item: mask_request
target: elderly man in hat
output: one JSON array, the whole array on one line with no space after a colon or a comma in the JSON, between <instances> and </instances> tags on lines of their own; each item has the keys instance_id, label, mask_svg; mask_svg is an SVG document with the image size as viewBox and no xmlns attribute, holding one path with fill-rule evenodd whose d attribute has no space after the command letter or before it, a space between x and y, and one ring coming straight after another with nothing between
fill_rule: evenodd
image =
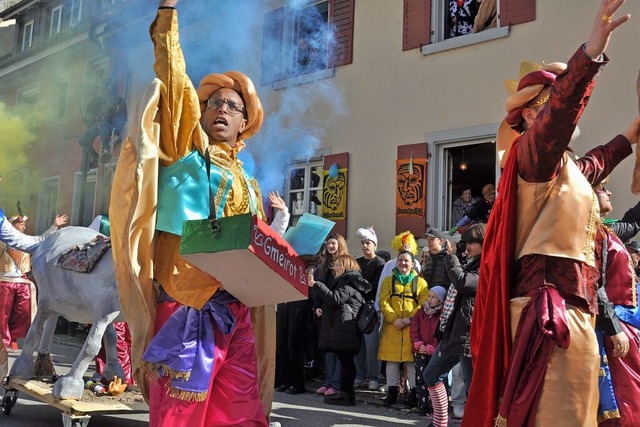
<instances>
[{"instance_id":1,"label":"elderly man in hat","mask_svg":"<svg viewBox=\"0 0 640 427\"><path fill-rule=\"evenodd\" d=\"M516 92L507 101L507 116L500 130L498 140L504 171L501 177L498 197L489 220L471 335L471 352L474 359L474 375L463 421L468 426L518 425L593 426L597 424L599 356L594 326L598 311L597 286L600 270L598 264L602 240L598 241L599 213L596 196L591 185L601 181L615 166L632 152L631 146L637 142L640 122L638 117L624 133L575 161L566 151L593 87L595 77L607 60L604 54L612 32L629 19L629 15L613 17L625 0L602 0L588 41L575 52L567 66L552 64L527 74L519 81Z\"/></svg>"},{"instance_id":2,"label":"elderly man in hat","mask_svg":"<svg viewBox=\"0 0 640 427\"><path fill-rule=\"evenodd\" d=\"M179 253L181 226L194 195L212 192L218 217L252 213L265 219L258 183L244 169L237 155L245 146L244 141L259 132L263 119L263 110L252 81L243 73L235 71L205 76L196 89L187 74L178 31L177 0L162 0L150 31L155 50L154 70L157 77L132 113L130 134L124 144L114 180L109 216L117 280L125 314L132 334L132 364L142 359L142 366L160 374L159 380L147 383L138 371L137 378L149 398L151 426L267 426L274 389L275 338L275 310L273 306L250 309L222 288L218 280L188 263ZM193 328L198 330L197 337L188 346L179 338ZM183 177L193 185L172 193L171 182L183 182ZM211 174L202 181L195 181L196 173L204 167ZM143 356L138 349L150 340ZM278 231L287 225L283 220Z\"/></svg>"}]
</instances>

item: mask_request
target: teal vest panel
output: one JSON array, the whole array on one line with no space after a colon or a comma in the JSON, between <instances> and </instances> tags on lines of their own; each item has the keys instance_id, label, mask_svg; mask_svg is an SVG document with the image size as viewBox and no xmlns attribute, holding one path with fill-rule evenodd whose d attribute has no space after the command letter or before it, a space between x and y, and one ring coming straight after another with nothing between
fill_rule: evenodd
<instances>
[{"instance_id":1,"label":"teal vest panel","mask_svg":"<svg viewBox=\"0 0 640 427\"><path fill-rule=\"evenodd\" d=\"M167 167L161 167L159 173L158 199L156 229L160 231L165 231L181 236L184 220L195 220L208 218L210 212L209 201L209 191L207 191L207 174L205 160L198 151L194 150L188 155ZM221 199L220 206L216 207L216 216L221 218L232 181L232 174L211 164L209 184L215 196L220 185L222 172L228 177Z\"/></svg>"}]
</instances>

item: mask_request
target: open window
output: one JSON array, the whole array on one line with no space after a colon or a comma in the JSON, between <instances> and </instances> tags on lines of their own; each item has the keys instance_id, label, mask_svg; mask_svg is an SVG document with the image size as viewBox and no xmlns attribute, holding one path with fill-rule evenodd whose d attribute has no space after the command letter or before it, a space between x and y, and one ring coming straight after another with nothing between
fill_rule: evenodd
<instances>
[{"instance_id":1,"label":"open window","mask_svg":"<svg viewBox=\"0 0 640 427\"><path fill-rule=\"evenodd\" d=\"M261 80L263 85L285 81L289 81L293 84L305 82L333 76L333 67L351 63L352 57L353 22L354 0L316 0L304 2L298 5L281 7L265 14L263 33Z\"/></svg>"},{"instance_id":2,"label":"open window","mask_svg":"<svg viewBox=\"0 0 640 427\"><path fill-rule=\"evenodd\" d=\"M404 0L403 41L403 50L407 50L420 47L423 54L428 54L508 36L510 26L535 20L536 6L536 0L448 0L444 1L424 0Z\"/></svg>"}]
</instances>

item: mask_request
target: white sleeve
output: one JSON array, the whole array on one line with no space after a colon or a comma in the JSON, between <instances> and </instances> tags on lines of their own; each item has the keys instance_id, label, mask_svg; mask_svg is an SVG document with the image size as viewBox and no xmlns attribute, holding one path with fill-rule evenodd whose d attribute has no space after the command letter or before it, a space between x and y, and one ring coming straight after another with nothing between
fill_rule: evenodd
<instances>
[{"instance_id":1,"label":"white sleeve","mask_svg":"<svg viewBox=\"0 0 640 427\"><path fill-rule=\"evenodd\" d=\"M9 246L24 252L31 253L35 252L40 243L44 240L45 236L31 236L21 233L12 226L6 218L3 218L0 228L0 240Z\"/></svg>"},{"instance_id":2,"label":"white sleeve","mask_svg":"<svg viewBox=\"0 0 640 427\"><path fill-rule=\"evenodd\" d=\"M281 236L285 233L289 222L290 216L289 211L287 207L283 210L277 210L274 219L269 227Z\"/></svg>"}]
</instances>

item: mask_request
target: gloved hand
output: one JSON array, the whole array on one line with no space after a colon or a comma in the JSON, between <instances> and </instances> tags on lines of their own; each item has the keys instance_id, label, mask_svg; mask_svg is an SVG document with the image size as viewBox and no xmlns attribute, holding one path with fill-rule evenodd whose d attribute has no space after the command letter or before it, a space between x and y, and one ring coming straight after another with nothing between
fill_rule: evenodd
<instances>
[{"instance_id":1,"label":"gloved hand","mask_svg":"<svg viewBox=\"0 0 640 427\"><path fill-rule=\"evenodd\" d=\"M459 227L457 225L453 227L448 231L450 232L448 232L450 236L453 236L455 234Z\"/></svg>"},{"instance_id":2,"label":"gloved hand","mask_svg":"<svg viewBox=\"0 0 640 427\"><path fill-rule=\"evenodd\" d=\"M127 386L127 384L122 382L122 381L118 376L114 376L114 380L109 383L108 390L110 395L115 396L116 396L122 393L126 390Z\"/></svg>"}]
</instances>

